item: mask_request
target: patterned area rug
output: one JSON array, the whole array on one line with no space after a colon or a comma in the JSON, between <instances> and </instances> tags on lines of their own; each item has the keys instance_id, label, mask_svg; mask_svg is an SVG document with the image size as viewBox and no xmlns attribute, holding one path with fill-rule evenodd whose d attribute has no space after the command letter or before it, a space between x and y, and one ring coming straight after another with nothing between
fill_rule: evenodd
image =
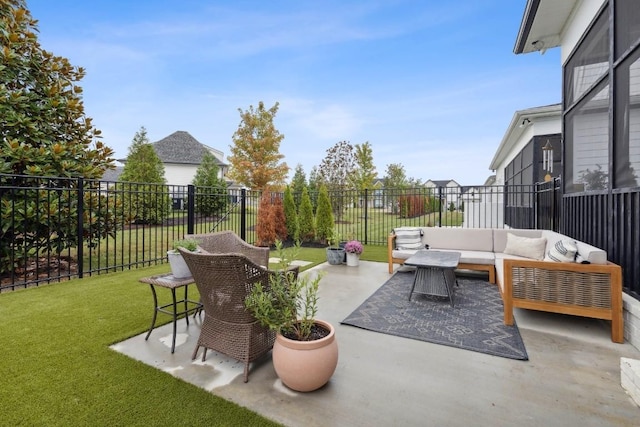
<instances>
[{"instance_id":1,"label":"patterned area rug","mask_svg":"<svg viewBox=\"0 0 640 427\"><path fill-rule=\"evenodd\" d=\"M506 326L503 322L503 306L497 286L475 278L457 277L458 285L455 292L455 307L451 307L448 298L432 297L414 293L410 302L408 296L414 277L414 272L397 272L384 284L341 323L377 332L441 344L513 359L528 360L528 356L517 326Z\"/></svg>"}]
</instances>

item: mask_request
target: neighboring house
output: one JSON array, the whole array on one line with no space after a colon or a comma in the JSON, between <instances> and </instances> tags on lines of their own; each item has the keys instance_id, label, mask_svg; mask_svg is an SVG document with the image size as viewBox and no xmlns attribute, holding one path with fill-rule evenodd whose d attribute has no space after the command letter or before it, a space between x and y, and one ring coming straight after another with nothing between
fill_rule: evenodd
<instances>
[{"instance_id":1,"label":"neighboring house","mask_svg":"<svg viewBox=\"0 0 640 427\"><path fill-rule=\"evenodd\" d=\"M441 205L446 211L453 202L455 209L459 209L461 202L461 186L454 180L433 180L429 179L424 183L424 187L432 189L432 194L435 196L442 195Z\"/></svg>"},{"instance_id":2,"label":"neighboring house","mask_svg":"<svg viewBox=\"0 0 640 427\"><path fill-rule=\"evenodd\" d=\"M220 151L205 145L196 140L192 135L185 131L177 131L159 141L152 143L157 155L164 164L165 170L165 177L169 185L187 185L191 183L201 162L203 157L207 151L212 154L218 160L219 174L219 178L224 178L228 169L228 165L223 162L224 154Z\"/></svg>"},{"instance_id":3,"label":"neighboring house","mask_svg":"<svg viewBox=\"0 0 640 427\"><path fill-rule=\"evenodd\" d=\"M464 227L471 228L481 228L485 227L500 228L504 228L504 218L503 187L495 185L495 175L486 180L484 186L471 186L462 188L461 200L461 204L460 208L463 212L463 221Z\"/></svg>"},{"instance_id":4,"label":"neighboring house","mask_svg":"<svg viewBox=\"0 0 640 427\"><path fill-rule=\"evenodd\" d=\"M640 10L636 0L528 0L526 6L514 48L516 54L544 51L556 47L560 48L563 83L561 120L563 132L562 169L561 233L606 249L609 259L622 266L623 274L625 321L625 338L635 346L640 347L640 239Z\"/></svg>"},{"instance_id":5,"label":"neighboring house","mask_svg":"<svg viewBox=\"0 0 640 427\"><path fill-rule=\"evenodd\" d=\"M562 107L560 103L551 105L516 111L490 165L490 169L495 171L495 185L531 185L544 181L547 174L554 178L561 175L562 140L561 136L562 124ZM551 147L553 158L553 166L550 171L543 170L543 157L544 147Z\"/></svg>"},{"instance_id":6,"label":"neighboring house","mask_svg":"<svg viewBox=\"0 0 640 427\"><path fill-rule=\"evenodd\" d=\"M228 165L224 163L224 154L220 151L201 143L186 131L176 131L170 135L152 144L156 153L164 165L165 171L165 176L168 185L186 185L191 184L193 179L205 153L209 152L217 159L219 170L219 177L224 178L228 170ZM126 163L126 159L118 159L119 162Z\"/></svg>"},{"instance_id":7,"label":"neighboring house","mask_svg":"<svg viewBox=\"0 0 640 427\"><path fill-rule=\"evenodd\" d=\"M496 181L496 175L492 175L487 178L482 186L463 187L462 202L464 205L463 215L464 214L463 222L466 227L473 228L489 227L498 228L504 227L504 199L503 195L504 185L499 185Z\"/></svg>"},{"instance_id":8,"label":"neighboring house","mask_svg":"<svg viewBox=\"0 0 640 427\"><path fill-rule=\"evenodd\" d=\"M491 199L477 200L474 208L481 212L499 212L500 218L497 222L513 228L527 228L531 221L535 219L533 192L535 188L534 184L550 180L561 175L562 135L562 108L561 103L516 111L490 165L490 169L496 172L494 185L501 186L507 185L510 190L506 195L498 188L494 189L495 197ZM544 162L545 153L552 162ZM484 206L489 202L491 206Z\"/></svg>"},{"instance_id":9,"label":"neighboring house","mask_svg":"<svg viewBox=\"0 0 640 427\"><path fill-rule=\"evenodd\" d=\"M115 169L108 169L104 172L102 177L100 179L100 183L99 185L101 190L106 190L112 187L113 183L117 182L120 176L123 171L123 166L116 166Z\"/></svg>"},{"instance_id":10,"label":"neighboring house","mask_svg":"<svg viewBox=\"0 0 640 427\"><path fill-rule=\"evenodd\" d=\"M372 206L375 208L384 208L385 203L384 202L384 178L376 178L373 183L371 191L372 198L373 202Z\"/></svg>"},{"instance_id":11,"label":"neighboring house","mask_svg":"<svg viewBox=\"0 0 640 427\"><path fill-rule=\"evenodd\" d=\"M113 182L118 181L118 180L120 176L123 171L123 167L121 166L116 166L115 169L109 169L105 171L101 179L101 180Z\"/></svg>"}]
</instances>

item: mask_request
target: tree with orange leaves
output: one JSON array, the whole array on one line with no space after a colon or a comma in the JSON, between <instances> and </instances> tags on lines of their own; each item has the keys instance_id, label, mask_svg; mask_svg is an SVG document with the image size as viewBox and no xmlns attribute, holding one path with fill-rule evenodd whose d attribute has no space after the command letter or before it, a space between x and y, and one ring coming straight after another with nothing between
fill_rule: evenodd
<instances>
[{"instance_id":1,"label":"tree with orange leaves","mask_svg":"<svg viewBox=\"0 0 640 427\"><path fill-rule=\"evenodd\" d=\"M231 146L231 154L228 158L231 165L229 176L239 183L253 190L261 191L272 185L279 186L284 184L289 168L282 160L285 156L279 153L280 144L284 137L275 127L273 121L279 106L277 102L272 108L266 109L262 100L255 110L252 104L247 111L239 110L241 121L233 136L233 146Z\"/></svg>"}]
</instances>

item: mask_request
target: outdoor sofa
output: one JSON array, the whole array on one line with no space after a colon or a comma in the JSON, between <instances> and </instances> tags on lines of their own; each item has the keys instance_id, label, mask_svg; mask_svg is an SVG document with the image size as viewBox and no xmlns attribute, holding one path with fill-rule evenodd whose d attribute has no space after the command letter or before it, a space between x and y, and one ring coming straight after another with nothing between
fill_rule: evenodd
<instances>
[{"instance_id":1,"label":"outdoor sofa","mask_svg":"<svg viewBox=\"0 0 640 427\"><path fill-rule=\"evenodd\" d=\"M498 284L504 307L504 324L513 325L513 307L567 314L607 320L611 320L611 340L618 343L624 342L622 299L622 274L621 267L608 261L606 251L549 230L470 228L420 227L401 227L393 230L388 237L388 253L389 273L393 273L395 264L401 264L418 250L425 249L432 250L455 251L461 254L458 269L486 272L490 283Z\"/></svg>"}]
</instances>

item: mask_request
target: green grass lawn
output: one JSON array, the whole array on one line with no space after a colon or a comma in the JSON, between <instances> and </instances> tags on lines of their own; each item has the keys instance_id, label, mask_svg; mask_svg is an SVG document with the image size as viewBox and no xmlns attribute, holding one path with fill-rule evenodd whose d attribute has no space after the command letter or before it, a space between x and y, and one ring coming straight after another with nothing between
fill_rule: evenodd
<instances>
[{"instance_id":1,"label":"green grass lawn","mask_svg":"<svg viewBox=\"0 0 640 427\"><path fill-rule=\"evenodd\" d=\"M156 369L109 349L110 345L147 331L151 314L151 298L148 286L138 282L138 278L168 271L168 264L102 275L0 294L0 301L2 362L0 366L0 400L3 405L0 426L76 426L80 425L137 426L161 425L258 426L277 425L255 413ZM298 258L313 262L306 268L325 261L325 249L302 248ZM367 245L361 260L386 261L386 247ZM169 322L169 316L162 316L160 320Z\"/></svg>"}]
</instances>

